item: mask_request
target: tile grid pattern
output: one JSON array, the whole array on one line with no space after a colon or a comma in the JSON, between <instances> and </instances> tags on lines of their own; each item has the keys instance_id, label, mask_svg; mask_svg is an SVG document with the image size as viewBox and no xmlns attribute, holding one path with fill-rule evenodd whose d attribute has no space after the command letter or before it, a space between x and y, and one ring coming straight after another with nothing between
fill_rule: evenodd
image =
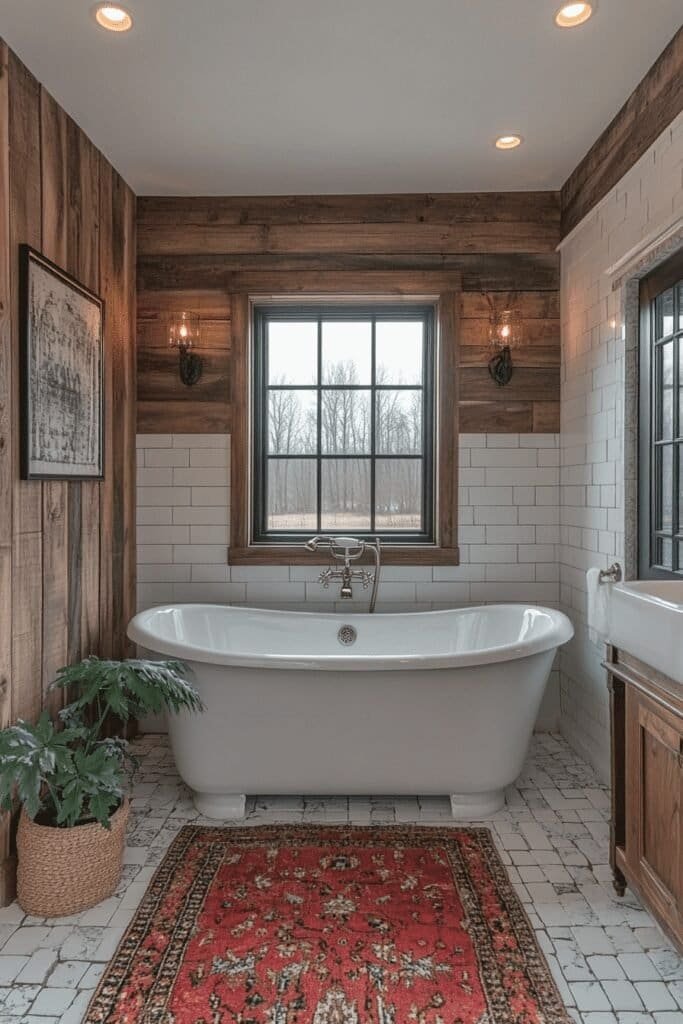
<instances>
[{"instance_id":1,"label":"tile grid pattern","mask_svg":"<svg viewBox=\"0 0 683 1024\"><path fill-rule=\"evenodd\" d=\"M460 436L460 567L385 567L380 597L381 610L396 611L512 600L527 600L555 605L559 599L557 560L559 485L559 434L485 434ZM229 566L227 556L230 514L229 437L220 434L198 435L138 435L138 607L169 601L215 601L242 604L330 610L338 595L335 587L325 592L317 583L319 568L277 566L267 567ZM357 588L354 604L363 609L368 598ZM354 603L344 601L339 609L350 610Z\"/></svg>"},{"instance_id":2,"label":"tile grid pattern","mask_svg":"<svg viewBox=\"0 0 683 1024\"><path fill-rule=\"evenodd\" d=\"M683 1024L683 963L631 893L619 900L612 889L607 847L609 797L590 768L558 737L546 734L534 738L531 755L517 784L507 791L507 807L483 824L488 825L530 919L562 995L577 1024ZM132 790L132 810L123 877L114 897L75 917L45 921L24 915L16 904L0 911L0 1024L80 1024L92 991L115 949L165 851L180 827L189 822L213 824L198 817L186 788L178 780L166 739L149 735L134 743L142 764ZM247 825L282 822L378 824L403 823L453 825L447 797L293 797L249 798Z\"/></svg>"},{"instance_id":3,"label":"tile grid pattern","mask_svg":"<svg viewBox=\"0 0 683 1024\"><path fill-rule=\"evenodd\" d=\"M562 361L561 402L561 539L559 548L561 605L574 621L576 637L561 653L562 734L591 762L605 780L609 774L609 729L607 695L601 663L605 648L590 642L587 629L585 571L592 566L605 567L615 560L624 561L626 538L631 542L636 528L634 509L626 509L624 481L626 418L636 416L625 399L637 393L626 369L627 340L624 322L626 299L623 288L613 289L613 279L605 272L647 239L657 239L683 215L683 117L682 113L611 191L566 239L561 248Z\"/></svg>"}]
</instances>

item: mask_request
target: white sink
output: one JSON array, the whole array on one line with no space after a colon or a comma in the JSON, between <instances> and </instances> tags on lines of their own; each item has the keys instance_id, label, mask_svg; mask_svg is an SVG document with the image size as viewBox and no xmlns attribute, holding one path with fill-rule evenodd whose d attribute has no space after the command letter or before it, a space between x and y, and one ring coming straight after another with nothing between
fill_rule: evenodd
<instances>
[{"instance_id":1,"label":"white sink","mask_svg":"<svg viewBox=\"0 0 683 1024\"><path fill-rule=\"evenodd\" d=\"M611 644L629 653L683 685L683 580L663 581L642 580L612 585L609 603L609 640Z\"/></svg>"}]
</instances>

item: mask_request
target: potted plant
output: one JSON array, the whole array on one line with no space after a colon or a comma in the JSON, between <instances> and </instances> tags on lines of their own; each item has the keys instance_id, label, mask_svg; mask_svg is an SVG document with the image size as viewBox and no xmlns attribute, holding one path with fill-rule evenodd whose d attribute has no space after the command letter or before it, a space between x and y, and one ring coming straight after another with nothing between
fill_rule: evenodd
<instances>
[{"instance_id":1,"label":"potted plant","mask_svg":"<svg viewBox=\"0 0 683 1024\"><path fill-rule=\"evenodd\" d=\"M64 690L71 700L59 713L56 725L44 711L35 726L23 721L0 732L0 809L10 812L17 798L22 806L17 837L18 865L17 885L19 902L26 912L43 917L66 916L84 910L111 895L119 881L129 808L125 784L136 763L124 738L103 736L105 723L113 714L122 722L167 710L173 713L203 710L198 693L184 676L185 666L180 661L104 660L92 656L73 666L62 668L50 688Z\"/></svg>"}]
</instances>

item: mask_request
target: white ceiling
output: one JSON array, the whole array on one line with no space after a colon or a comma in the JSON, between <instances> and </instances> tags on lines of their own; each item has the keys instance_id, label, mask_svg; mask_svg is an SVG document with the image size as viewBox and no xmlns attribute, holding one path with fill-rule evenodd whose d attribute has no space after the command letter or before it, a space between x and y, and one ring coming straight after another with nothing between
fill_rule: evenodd
<instances>
[{"instance_id":1,"label":"white ceiling","mask_svg":"<svg viewBox=\"0 0 683 1024\"><path fill-rule=\"evenodd\" d=\"M681 0L599 0L596 17L579 29L559 31L553 24L556 0L126 0L135 20L133 31L123 36L98 29L89 13L91 0L2 0L0 34L91 137L139 194L278 194L404 192L559 188L681 25ZM492 148L493 137L514 130L527 140L518 151L502 153Z\"/></svg>"}]
</instances>

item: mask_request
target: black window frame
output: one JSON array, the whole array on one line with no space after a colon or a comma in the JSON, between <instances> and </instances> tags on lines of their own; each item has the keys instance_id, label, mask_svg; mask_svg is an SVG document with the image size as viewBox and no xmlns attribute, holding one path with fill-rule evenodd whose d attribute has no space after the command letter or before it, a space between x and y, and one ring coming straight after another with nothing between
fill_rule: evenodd
<instances>
[{"instance_id":1,"label":"black window frame","mask_svg":"<svg viewBox=\"0 0 683 1024\"><path fill-rule=\"evenodd\" d=\"M683 476L681 465L683 458L682 371L683 347L683 256L682 249L640 282L639 395L638 453L639 457L638 542L638 574L643 579L680 579L683 575L683 523L681 491ZM663 388L657 350L673 342L672 438L659 438L663 404ZM670 532L658 529L661 488L661 452L667 447L672 447L672 519ZM673 332L656 338L656 300L672 287L674 291ZM657 559L658 543L667 539L672 541L672 568L667 568Z\"/></svg>"},{"instance_id":2,"label":"black window frame","mask_svg":"<svg viewBox=\"0 0 683 1024\"><path fill-rule=\"evenodd\" d=\"M436 304L423 301L407 301L403 303L342 301L338 300L279 304L265 302L253 304L252 386L252 488L251 543L255 545L284 545L299 542L315 534L335 536L339 531L321 528L321 467L324 460L367 459L370 463L370 497L371 527L366 530L354 529L353 534L361 538L379 537L384 543L394 546L409 545L434 546L436 542L436 463L435 459L436 423L436 347L438 312ZM320 414L318 409L318 451L311 455L274 456L267 453L267 393L278 385L268 385L267 346L267 328L268 320L310 320L318 323L317 353L318 363L318 381L312 385L291 385L292 390L316 391L319 397L323 390L344 390L344 385L323 385L320 380L322 361L322 321L370 320L372 324L371 384L346 386L361 391L371 390L371 449L368 455L326 455L321 452ZM286 531L267 530L267 472L269 459L279 458L308 458L317 462L316 528ZM422 464L422 531L373 530L375 514L375 476L377 459L412 459ZM381 321L418 320L424 323L423 366L423 385L376 385L376 323ZM396 455L375 453L375 393L381 390L422 390L422 455Z\"/></svg>"}]
</instances>

